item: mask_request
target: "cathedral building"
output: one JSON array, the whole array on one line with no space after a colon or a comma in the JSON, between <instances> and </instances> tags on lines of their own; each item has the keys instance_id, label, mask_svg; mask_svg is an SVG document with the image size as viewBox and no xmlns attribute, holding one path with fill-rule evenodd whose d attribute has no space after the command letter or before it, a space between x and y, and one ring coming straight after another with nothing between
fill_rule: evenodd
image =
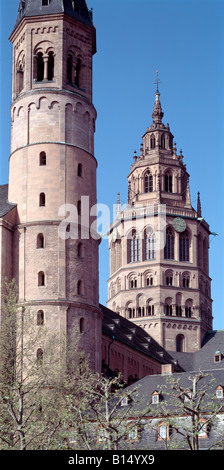
<instances>
[{"instance_id":1,"label":"cathedral building","mask_svg":"<svg viewBox=\"0 0 224 470\"><path fill-rule=\"evenodd\" d=\"M97 114L92 101L92 59L96 51L96 30L85 0L18 0L19 10L15 25L10 37L13 49L13 63L11 121L11 152L9 162L9 183L0 187L0 279L1 287L5 277L16 280L19 292L18 305L33 312L36 328L44 324L52 333L65 335L70 350L79 331L81 335L81 347L89 356L92 370L109 374L120 371L127 383L147 375L158 374L165 370L180 372L185 369L186 362L182 355L189 352L188 367L203 344L210 344L209 353L212 357L221 347L222 335L209 335L212 329L212 306L208 259L209 239L209 226L202 216L200 198L196 210L191 205L189 178L182 152L178 155L169 125L164 125L158 85L158 79L151 125L144 133L139 157L136 153L128 177L128 205L122 209L118 198L116 219L110 228L110 278L108 284L108 307L99 304L99 286L98 255L100 238L94 229L94 219L90 210L97 202L96 178L97 162L94 153L94 133ZM0 288L0 309L2 305L2 288ZM44 355L44 347L35 353ZM223 361L223 352L215 355Z\"/></svg>"}]
</instances>

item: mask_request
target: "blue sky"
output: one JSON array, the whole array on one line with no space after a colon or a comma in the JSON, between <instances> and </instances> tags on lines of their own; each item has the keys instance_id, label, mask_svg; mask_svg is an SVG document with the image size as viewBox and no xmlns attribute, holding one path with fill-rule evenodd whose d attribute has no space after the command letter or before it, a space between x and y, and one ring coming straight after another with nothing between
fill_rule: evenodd
<instances>
[{"instance_id":1,"label":"blue sky","mask_svg":"<svg viewBox=\"0 0 224 470\"><path fill-rule=\"evenodd\" d=\"M127 202L127 178L135 149L139 153L142 137L147 127L151 125L154 100L156 69L159 68L161 101L164 114L164 123L169 124L177 145L178 154L181 148L190 174L190 186L192 205L196 208L197 192L201 192L202 215L210 225L211 231L220 234L216 237L210 237L210 274L212 281L214 329L224 329L224 245L223 241L224 227L224 186L223 182L224 166L224 120L223 116L224 94L223 28L224 8L224 0L88 0L88 6L93 9L93 17L97 32L97 53L94 57L94 88L93 101L98 113L95 140L95 155L98 161L98 202L108 205L111 209L117 198L118 190L121 195L121 204ZM10 152L10 120L9 109L11 101L11 48L8 38L14 25L17 14L19 0L8 0L5 2L1 1L1 55L0 67L1 87L0 100L1 137L0 184L8 183L8 159ZM108 240L103 240L100 249L100 301L105 305L107 298L107 280L109 276Z\"/></svg>"}]
</instances>

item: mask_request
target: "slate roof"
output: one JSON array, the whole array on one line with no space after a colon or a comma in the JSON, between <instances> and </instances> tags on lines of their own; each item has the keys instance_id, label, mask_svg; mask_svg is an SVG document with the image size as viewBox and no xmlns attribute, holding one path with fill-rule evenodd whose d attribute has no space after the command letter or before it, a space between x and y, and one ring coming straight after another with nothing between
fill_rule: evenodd
<instances>
[{"instance_id":1,"label":"slate roof","mask_svg":"<svg viewBox=\"0 0 224 470\"><path fill-rule=\"evenodd\" d=\"M163 410L166 402L166 410L169 410L173 414L181 412L177 408L177 403L174 402L174 397L176 393L171 391L170 384L172 384L172 379L177 380L182 388L186 391L192 391L192 380L188 379L194 377L197 373L182 372L184 373L178 373L167 375L149 375L137 381L136 383L129 386L125 389L127 392L137 388L137 399L136 403L133 395L133 402L129 404L133 407L133 415L138 414L140 410L146 410L150 405L153 392L160 392L160 400L158 404L154 404L150 406L153 415L158 415ZM206 391L203 404L205 412L209 402L211 407L211 398L215 399L215 393L216 387L220 385L224 388L224 368L219 370L207 371L203 371L205 376L198 382L197 391L205 389ZM220 400L216 398L216 404L221 404L224 412L224 399Z\"/></svg>"},{"instance_id":2,"label":"slate roof","mask_svg":"<svg viewBox=\"0 0 224 470\"><path fill-rule=\"evenodd\" d=\"M9 203L8 198L8 184L6 184L0 186L0 217L3 217L15 207L16 207L16 204Z\"/></svg>"},{"instance_id":3,"label":"slate roof","mask_svg":"<svg viewBox=\"0 0 224 470\"><path fill-rule=\"evenodd\" d=\"M26 17L55 14L64 13L73 18L81 22L94 29L95 29L92 21L91 14L90 14L85 0L76 0L75 3L79 5L79 12L74 9L72 5L72 0L50 0L49 5L45 6L42 6L42 0L20 0L19 6L19 10L16 22L14 28L15 29L23 18Z\"/></svg>"},{"instance_id":4,"label":"slate roof","mask_svg":"<svg viewBox=\"0 0 224 470\"><path fill-rule=\"evenodd\" d=\"M140 327L109 309L102 305L100 305L103 315L103 320L102 333L117 340L163 364L173 364L175 372L207 370L223 370L224 366L224 330L215 330L207 332L202 343L200 350L193 353L183 353L172 351L167 351L160 346L157 342ZM217 351L221 351L221 362L214 362L214 356Z\"/></svg>"},{"instance_id":5,"label":"slate roof","mask_svg":"<svg viewBox=\"0 0 224 470\"><path fill-rule=\"evenodd\" d=\"M185 371L201 370L210 369L208 370L218 369L222 369L224 366L224 330L214 330L206 333L201 346L201 349L193 353L181 353L168 351L173 358L177 360L179 364ZM221 362L214 362L214 356L217 350L221 352Z\"/></svg>"},{"instance_id":6,"label":"slate roof","mask_svg":"<svg viewBox=\"0 0 224 470\"><path fill-rule=\"evenodd\" d=\"M175 371L181 371L183 370L180 366L175 364L175 362L170 354L164 349L149 335L140 327L136 325L132 322L104 306L100 305L101 310L103 314L102 333L110 338L114 337L114 339L132 348L149 357L162 364L174 364Z\"/></svg>"}]
</instances>

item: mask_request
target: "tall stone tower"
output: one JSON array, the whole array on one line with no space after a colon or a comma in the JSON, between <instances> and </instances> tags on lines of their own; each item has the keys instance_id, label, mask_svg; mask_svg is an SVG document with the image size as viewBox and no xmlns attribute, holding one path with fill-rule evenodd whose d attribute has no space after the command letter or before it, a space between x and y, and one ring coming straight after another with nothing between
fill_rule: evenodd
<instances>
[{"instance_id":1,"label":"tall stone tower","mask_svg":"<svg viewBox=\"0 0 224 470\"><path fill-rule=\"evenodd\" d=\"M89 355L94 370L101 371L101 350L102 320L99 308L98 283L98 254L99 236L90 230L92 223L89 208L96 204L96 174L97 164L94 154L94 136L96 111L92 103L92 58L96 51L96 34L91 15L84 0L20 0L17 20L10 38L13 46L13 73L11 119L11 146L8 199L17 205L17 222L14 228L13 251L13 274L19 285L19 301L26 304L36 315L37 326L44 323L54 332L64 332L71 346L78 329L82 334L82 346Z\"/></svg>"},{"instance_id":2,"label":"tall stone tower","mask_svg":"<svg viewBox=\"0 0 224 470\"><path fill-rule=\"evenodd\" d=\"M184 164L182 151L178 154L169 125L162 122L163 115L157 81L157 87L151 125L144 134L139 157L135 151L134 158L128 178L128 206L122 211L118 195L117 215L110 229L109 249L110 253L110 277L108 283L108 307L112 309L141 326L167 350L193 352L200 349L205 332L212 329L212 307L208 260L209 238L209 227L201 213L200 195L198 194L197 211L192 207L189 186L189 175Z\"/></svg>"}]
</instances>

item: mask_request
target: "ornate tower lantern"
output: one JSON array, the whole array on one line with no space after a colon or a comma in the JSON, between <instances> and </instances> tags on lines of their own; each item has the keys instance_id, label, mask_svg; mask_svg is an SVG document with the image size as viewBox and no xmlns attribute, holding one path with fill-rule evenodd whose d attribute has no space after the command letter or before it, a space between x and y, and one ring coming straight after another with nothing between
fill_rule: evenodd
<instances>
[{"instance_id":1,"label":"ornate tower lantern","mask_svg":"<svg viewBox=\"0 0 224 470\"><path fill-rule=\"evenodd\" d=\"M189 182L189 175L184 164L182 150L178 156L177 151L169 125L162 122L163 114L158 86L159 82L157 71L155 101L152 115L153 121L144 133L139 156L135 155L128 178L128 206L118 215L111 227L111 237L109 242L110 256L110 278L108 282L108 306L142 327L167 350L193 352L199 349L205 332L212 329L212 305L208 264L209 226L201 216L201 206L199 198L197 212L191 205ZM116 229L116 239L112 236Z\"/></svg>"}]
</instances>

